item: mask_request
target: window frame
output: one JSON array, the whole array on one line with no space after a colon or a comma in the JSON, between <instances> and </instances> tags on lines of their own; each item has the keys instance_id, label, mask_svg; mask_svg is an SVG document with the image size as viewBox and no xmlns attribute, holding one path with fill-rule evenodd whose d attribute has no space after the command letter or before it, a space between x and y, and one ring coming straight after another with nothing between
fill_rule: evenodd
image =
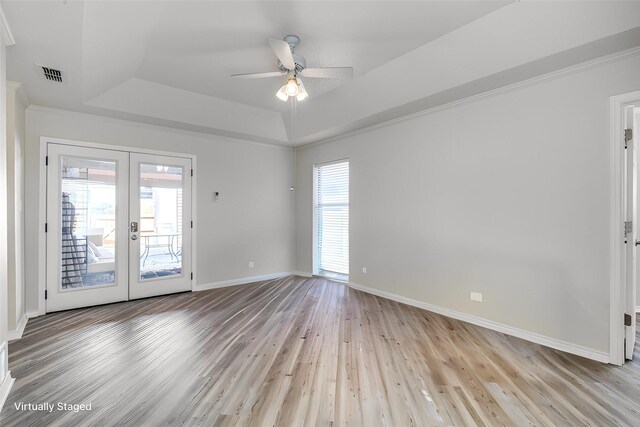
<instances>
[{"instance_id":1,"label":"window frame","mask_svg":"<svg viewBox=\"0 0 640 427\"><path fill-rule=\"evenodd\" d=\"M350 223L351 217L350 213L351 185L351 162L349 158L341 158L335 160L313 164L313 170L312 183L313 187L312 196L312 274L318 276L329 277L333 279L347 281L349 274L336 273L320 269L320 256L318 244L319 233L318 212L318 177L319 169L326 166L343 163L347 163L349 172L348 184L349 190L349 198L346 206L349 207L349 243L350 241ZM326 206L344 206L344 204L326 204ZM350 271L350 261L348 267Z\"/></svg>"}]
</instances>

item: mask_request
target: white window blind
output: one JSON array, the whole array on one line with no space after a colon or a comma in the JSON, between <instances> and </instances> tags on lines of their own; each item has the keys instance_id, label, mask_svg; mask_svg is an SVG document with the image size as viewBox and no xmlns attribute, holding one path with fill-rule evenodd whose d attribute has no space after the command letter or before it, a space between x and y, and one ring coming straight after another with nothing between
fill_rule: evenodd
<instances>
[{"instance_id":1,"label":"white window blind","mask_svg":"<svg viewBox=\"0 0 640 427\"><path fill-rule=\"evenodd\" d=\"M348 275L349 271L349 162L343 162L316 166L316 185L315 206L317 237L316 235L318 270Z\"/></svg>"}]
</instances>

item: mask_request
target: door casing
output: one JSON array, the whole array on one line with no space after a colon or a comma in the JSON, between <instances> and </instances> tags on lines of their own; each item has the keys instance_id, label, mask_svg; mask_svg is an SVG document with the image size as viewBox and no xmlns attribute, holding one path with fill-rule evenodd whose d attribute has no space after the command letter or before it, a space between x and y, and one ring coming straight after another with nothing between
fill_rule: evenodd
<instances>
[{"instance_id":1,"label":"door casing","mask_svg":"<svg viewBox=\"0 0 640 427\"><path fill-rule=\"evenodd\" d=\"M95 148L144 154L186 158L191 160L193 172L191 187L192 196L191 201L191 215L193 222L191 244L191 268L193 275L191 282L191 290L196 291L197 269L196 255L197 239L197 196L197 155L193 154L158 150L144 149L139 147L107 144L60 138L41 136L40 141L39 158L38 205L38 223L39 231L38 235L37 266L38 300L37 316L46 314L46 307L45 292L47 288L46 275L46 254L47 236L45 232L47 201L47 168L46 164L47 156L47 145L51 143L78 147Z\"/></svg>"},{"instance_id":2,"label":"door casing","mask_svg":"<svg viewBox=\"0 0 640 427\"><path fill-rule=\"evenodd\" d=\"M610 206L610 251L609 255L610 315L609 364L621 365L625 362L624 343L625 338L624 317L627 304L626 285L626 246L624 237L624 222L626 220L625 175L624 134L625 122L625 108L631 105L640 106L640 91L610 97L610 140L609 144L610 178L609 182ZM633 227L639 227L638 221L636 218ZM639 131L636 129L635 139ZM628 313L632 315L636 313Z\"/></svg>"}]
</instances>

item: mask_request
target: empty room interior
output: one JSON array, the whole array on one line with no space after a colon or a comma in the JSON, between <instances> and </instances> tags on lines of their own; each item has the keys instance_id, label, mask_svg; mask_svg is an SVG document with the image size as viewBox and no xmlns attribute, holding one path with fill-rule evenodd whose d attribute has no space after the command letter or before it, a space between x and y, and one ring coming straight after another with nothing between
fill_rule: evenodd
<instances>
[{"instance_id":1,"label":"empty room interior","mask_svg":"<svg viewBox=\"0 0 640 427\"><path fill-rule=\"evenodd\" d=\"M640 1L222 1L0 0L0 426L640 426L640 297L638 152L640 148Z\"/></svg>"}]
</instances>

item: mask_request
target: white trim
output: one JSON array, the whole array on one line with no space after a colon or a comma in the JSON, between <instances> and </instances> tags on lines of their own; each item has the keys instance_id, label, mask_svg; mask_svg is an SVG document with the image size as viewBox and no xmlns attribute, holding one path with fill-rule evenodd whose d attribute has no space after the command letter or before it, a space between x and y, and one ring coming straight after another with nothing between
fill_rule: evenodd
<instances>
[{"instance_id":1,"label":"white trim","mask_svg":"<svg viewBox=\"0 0 640 427\"><path fill-rule=\"evenodd\" d=\"M4 42L5 46L10 46L15 45L15 39L9 26L8 22L4 13L0 6L0 34ZM1 409L1 404L0 407Z\"/></svg>"},{"instance_id":2,"label":"white trim","mask_svg":"<svg viewBox=\"0 0 640 427\"><path fill-rule=\"evenodd\" d=\"M341 163L348 163L350 160L349 156L337 159L328 161L324 161L316 163L314 163L313 167L319 167L328 166Z\"/></svg>"},{"instance_id":3,"label":"white trim","mask_svg":"<svg viewBox=\"0 0 640 427\"><path fill-rule=\"evenodd\" d=\"M30 102L22 84L23 83L7 80L6 85L7 83L7 87L14 89L16 93L21 99L27 107L30 105Z\"/></svg>"},{"instance_id":4,"label":"white trim","mask_svg":"<svg viewBox=\"0 0 640 427\"><path fill-rule=\"evenodd\" d=\"M640 306L636 306L636 313L640 313Z\"/></svg>"},{"instance_id":5,"label":"white trim","mask_svg":"<svg viewBox=\"0 0 640 427\"><path fill-rule=\"evenodd\" d=\"M23 333L26 325L29 318L29 314L25 313L20 320L20 321L15 330L11 331L8 331L7 337L8 341L11 341L22 338Z\"/></svg>"},{"instance_id":6,"label":"white trim","mask_svg":"<svg viewBox=\"0 0 640 427\"><path fill-rule=\"evenodd\" d=\"M318 247L318 226L317 211L316 207L317 203L317 192L318 170L318 166L313 164L312 171L312 202L311 206L312 214L312 234L311 238L312 246L312 270L312 274L317 274L319 270Z\"/></svg>"},{"instance_id":7,"label":"white trim","mask_svg":"<svg viewBox=\"0 0 640 427\"><path fill-rule=\"evenodd\" d=\"M196 291L202 291L212 289L221 288L240 285L252 283L261 281L277 279L286 276L294 275L296 273L288 272L279 272L281 273L276 273L264 275L247 277L236 279L228 280L196 285Z\"/></svg>"},{"instance_id":8,"label":"white trim","mask_svg":"<svg viewBox=\"0 0 640 427\"><path fill-rule=\"evenodd\" d=\"M197 216L197 195L197 154L179 153L134 147L90 142L78 140L40 136L40 165L39 188L39 217L38 224L39 230L38 237L38 256L39 260L38 271L38 309L31 318L46 314L46 302L44 298L46 287L46 234L44 230L44 225L47 221L46 211L47 203L46 197L47 181L47 167L45 163L48 143L91 148L95 148L136 153L162 155L190 159L194 173L191 184L192 200L191 214L193 222L191 245L192 249L191 265L193 276L191 287L192 291L197 290L196 281L197 277L196 270ZM63 110L48 109L55 111L70 112ZM37 107L44 109L46 107ZM100 118L100 116L91 116Z\"/></svg>"},{"instance_id":9,"label":"white trim","mask_svg":"<svg viewBox=\"0 0 640 427\"><path fill-rule=\"evenodd\" d=\"M191 287L192 292L196 290L197 276L197 259L196 255L197 245L197 225L198 227L197 215L197 163L196 165L197 157L195 154L191 159L191 165L193 173L191 184L191 217L193 224L191 231L191 244L192 248L191 261L192 276Z\"/></svg>"},{"instance_id":10,"label":"white trim","mask_svg":"<svg viewBox=\"0 0 640 427\"><path fill-rule=\"evenodd\" d=\"M625 275L625 258L622 250L623 246L624 203L623 190L624 177L623 132L624 125L623 118L623 110L625 105L640 102L640 91L610 97L610 130L609 153L609 196L610 250L609 259L610 273L609 277L610 291L610 333L609 354L610 364L622 365L625 359L624 350L624 337L623 314L625 310L625 298L623 290L623 282Z\"/></svg>"},{"instance_id":11,"label":"white trim","mask_svg":"<svg viewBox=\"0 0 640 427\"><path fill-rule=\"evenodd\" d=\"M349 176L348 184L349 190L349 199L346 206L350 206L351 182L350 176L351 166L351 161L349 157L345 157L332 160L315 163L313 164L312 173L312 237L312 269L313 275L323 276L319 274L320 272L320 261L318 251L318 233L319 235L317 214L318 210L318 190L317 185L319 168L342 163L347 163Z\"/></svg>"},{"instance_id":12,"label":"white trim","mask_svg":"<svg viewBox=\"0 0 640 427\"><path fill-rule=\"evenodd\" d=\"M310 278L313 277L312 273L308 272L298 271L295 271L291 272L291 275Z\"/></svg>"},{"instance_id":13,"label":"white trim","mask_svg":"<svg viewBox=\"0 0 640 427\"><path fill-rule=\"evenodd\" d=\"M294 150L310 148L319 145L343 139L416 118L426 115L449 109L522 89L584 71L614 62L622 60L640 54L640 47L635 47L594 59L585 62L528 79L447 103L439 105L402 116L388 120L379 122L330 137L294 146Z\"/></svg>"},{"instance_id":14,"label":"white trim","mask_svg":"<svg viewBox=\"0 0 640 427\"><path fill-rule=\"evenodd\" d=\"M46 289L46 239L47 235L44 231L44 227L47 220L46 214L47 202L46 196L47 190L47 168L45 164L45 160L47 155L47 143L41 137L40 141L39 160L39 183L38 206L38 258L39 262L37 267L38 271L37 281L38 285L38 315L42 315L46 314L46 301L44 297Z\"/></svg>"},{"instance_id":15,"label":"white trim","mask_svg":"<svg viewBox=\"0 0 640 427\"><path fill-rule=\"evenodd\" d=\"M15 379L11 377L10 371L8 371L1 385L0 386L0 410L2 409L5 402L9 394Z\"/></svg>"},{"instance_id":16,"label":"white trim","mask_svg":"<svg viewBox=\"0 0 640 427\"><path fill-rule=\"evenodd\" d=\"M350 282L346 285L357 290L419 308L489 329L562 351L570 353L604 363L609 363L609 355L604 352L581 346L557 339L486 319L477 316L464 313L431 304L361 285Z\"/></svg>"},{"instance_id":17,"label":"white trim","mask_svg":"<svg viewBox=\"0 0 640 427\"><path fill-rule=\"evenodd\" d=\"M86 148L92 148L131 153L147 154L182 158L187 159L192 159L196 157L194 154L180 153L158 150L135 147L129 146L117 145L76 140L41 136L40 139L41 143L51 143L61 145L74 146Z\"/></svg>"},{"instance_id":18,"label":"white trim","mask_svg":"<svg viewBox=\"0 0 640 427\"><path fill-rule=\"evenodd\" d=\"M8 343L9 342L5 341L0 344L0 357L5 359L1 361L6 364L7 370L4 374L4 377L0 386L0 410L1 410L8 396L12 386L14 382L14 378L11 377L11 373L8 369Z\"/></svg>"}]
</instances>

